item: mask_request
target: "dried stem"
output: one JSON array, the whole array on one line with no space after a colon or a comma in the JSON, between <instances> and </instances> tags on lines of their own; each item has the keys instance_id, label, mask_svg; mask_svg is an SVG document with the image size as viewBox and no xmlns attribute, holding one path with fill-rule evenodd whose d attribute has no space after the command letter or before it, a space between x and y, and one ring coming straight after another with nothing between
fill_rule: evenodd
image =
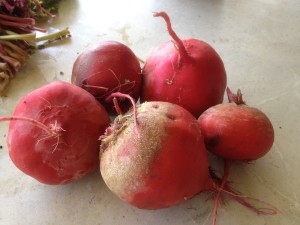
<instances>
[{"instance_id":1,"label":"dried stem","mask_svg":"<svg viewBox=\"0 0 300 225\"><path fill-rule=\"evenodd\" d=\"M228 86L226 89L228 101L231 103L233 102L237 104L237 105L241 105L246 104L242 97L242 94L240 89L237 90L237 94L233 94L231 90L230 90Z\"/></svg>"},{"instance_id":2,"label":"dried stem","mask_svg":"<svg viewBox=\"0 0 300 225\"><path fill-rule=\"evenodd\" d=\"M48 133L48 134L52 136L56 136L57 135L56 130L51 130L50 128L38 121L30 118L18 116L9 116L7 117L0 117L0 121L23 121L28 122L42 129Z\"/></svg>"}]
</instances>

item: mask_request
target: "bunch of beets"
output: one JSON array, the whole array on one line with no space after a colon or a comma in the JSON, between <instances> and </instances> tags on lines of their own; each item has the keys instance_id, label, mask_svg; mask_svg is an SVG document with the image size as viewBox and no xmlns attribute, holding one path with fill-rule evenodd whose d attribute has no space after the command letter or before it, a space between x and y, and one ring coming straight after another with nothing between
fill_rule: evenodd
<instances>
[{"instance_id":1,"label":"bunch of beets","mask_svg":"<svg viewBox=\"0 0 300 225\"><path fill-rule=\"evenodd\" d=\"M1 121L9 120L10 124L7 139L9 154L12 160L19 169L45 184L65 184L79 179L100 166L101 175L110 190L123 201L142 209L158 209L177 205L204 191L215 191L215 199L213 224L216 224L217 211L221 193L225 193L232 198L259 214L277 214L277 209L268 203L238 194L228 183L229 170L234 162L239 161L248 162L264 156L271 148L274 141L274 132L271 122L263 112L244 103L240 90L234 95L227 86L227 79L224 65L219 55L208 43L195 39L181 40L172 29L170 20L166 12L156 12L153 16L164 18L172 40L160 46L142 63L129 47L116 41L106 41L86 50L79 55L73 66L71 83L56 81L31 92L20 100L12 116L2 117ZM223 177L218 177L209 164L209 151L224 160ZM256 208L249 200L268 205L263 209ZM228 102L222 103L226 91Z\"/></svg>"},{"instance_id":2,"label":"bunch of beets","mask_svg":"<svg viewBox=\"0 0 300 225\"><path fill-rule=\"evenodd\" d=\"M32 53L37 49L44 48L46 45L70 36L69 28L66 28L57 32L39 37L37 37L36 32L40 32L44 33L48 30L35 26L37 19L48 18L54 18L56 15L52 14L57 12L59 0L0 0L0 96L4 95L10 81L16 74Z\"/></svg>"}]
</instances>

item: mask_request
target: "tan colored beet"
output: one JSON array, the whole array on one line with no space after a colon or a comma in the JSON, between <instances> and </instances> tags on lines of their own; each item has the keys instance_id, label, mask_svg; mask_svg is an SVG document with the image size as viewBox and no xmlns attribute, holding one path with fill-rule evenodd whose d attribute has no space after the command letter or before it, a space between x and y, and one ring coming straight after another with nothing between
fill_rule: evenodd
<instances>
[{"instance_id":1,"label":"tan colored beet","mask_svg":"<svg viewBox=\"0 0 300 225\"><path fill-rule=\"evenodd\" d=\"M198 193L205 190L212 189L213 183L210 178L208 170L208 157L204 145L202 136L196 120L191 114L181 107L170 103L162 102L147 102L137 107L137 125L135 125L132 113L123 116L119 116L112 127L108 131L107 137L102 140L100 168L104 181L113 193L123 200L137 207L145 209L157 209L176 205L192 197Z\"/></svg>"}]
</instances>

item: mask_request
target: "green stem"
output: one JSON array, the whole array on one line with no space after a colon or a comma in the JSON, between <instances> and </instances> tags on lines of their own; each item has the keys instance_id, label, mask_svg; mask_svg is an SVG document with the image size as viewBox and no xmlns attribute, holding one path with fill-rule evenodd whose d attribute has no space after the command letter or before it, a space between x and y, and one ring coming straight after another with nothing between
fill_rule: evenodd
<instances>
[{"instance_id":1,"label":"green stem","mask_svg":"<svg viewBox=\"0 0 300 225\"><path fill-rule=\"evenodd\" d=\"M29 33L27 34L16 34L2 35L0 36L0 40L18 40L31 41L35 41L36 37L36 34L34 33Z\"/></svg>"},{"instance_id":2,"label":"green stem","mask_svg":"<svg viewBox=\"0 0 300 225\"><path fill-rule=\"evenodd\" d=\"M69 37L70 36L70 32L68 28L64 28L64 29L57 32L53 33L43 36L39 37L35 39L36 42L45 41L53 41L58 40L65 37Z\"/></svg>"}]
</instances>

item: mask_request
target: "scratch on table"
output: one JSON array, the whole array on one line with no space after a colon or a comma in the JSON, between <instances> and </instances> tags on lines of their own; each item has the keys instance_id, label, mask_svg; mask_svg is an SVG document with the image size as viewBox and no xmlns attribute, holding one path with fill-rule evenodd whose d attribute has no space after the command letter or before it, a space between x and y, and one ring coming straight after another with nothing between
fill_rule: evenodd
<instances>
[{"instance_id":1,"label":"scratch on table","mask_svg":"<svg viewBox=\"0 0 300 225\"><path fill-rule=\"evenodd\" d=\"M202 224L203 225L207 224L208 221L212 214L212 210L210 210L210 211L206 218Z\"/></svg>"},{"instance_id":2,"label":"scratch on table","mask_svg":"<svg viewBox=\"0 0 300 225\"><path fill-rule=\"evenodd\" d=\"M192 220L193 224L198 225L201 223L197 220L200 218L203 218L204 220L202 224L202 225L206 225L208 221L212 214L212 210L211 210L208 208L207 208L204 213L197 213L195 216L191 217L191 222ZM184 210L183 212L185 212L188 216L189 218L190 216L190 214L186 213L188 212ZM204 215L206 215L207 213L207 216L204 217ZM198 210L195 207L196 211ZM195 208L191 208L189 209L193 209Z\"/></svg>"},{"instance_id":3,"label":"scratch on table","mask_svg":"<svg viewBox=\"0 0 300 225\"><path fill-rule=\"evenodd\" d=\"M264 99L256 103L255 106L258 107L267 103L275 100L280 98L278 97L282 97L292 93L294 90L295 94L295 97L296 95L298 99L300 97L299 90L298 86L300 85L300 80L298 79L296 79L294 83L290 86L289 86L284 90L280 92L275 96L273 96L269 98Z\"/></svg>"},{"instance_id":4,"label":"scratch on table","mask_svg":"<svg viewBox=\"0 0 300 225\"><path fill-rule=\"evenodd\" d=\"M284 161L285 160L283 155L279 149L277 144L278 143L274 142L273 147L274 151L279 155L280 159Z\"/></svg>"},{"instance_id":5,"label":"scratch on table","mask_svg":"<svg viewBox=\"0 0 300 225\"><path fill-rule=\"evenodd\" d=\"M294 206L292 207L294 207L298 210L300 210L300 205L299 200L295 194L294 193L293 198L286 195L279 190L275 188L276 187L270 185L269 188L277 194L284 198L286 200Z\"/></svg>"}]
</instances>

